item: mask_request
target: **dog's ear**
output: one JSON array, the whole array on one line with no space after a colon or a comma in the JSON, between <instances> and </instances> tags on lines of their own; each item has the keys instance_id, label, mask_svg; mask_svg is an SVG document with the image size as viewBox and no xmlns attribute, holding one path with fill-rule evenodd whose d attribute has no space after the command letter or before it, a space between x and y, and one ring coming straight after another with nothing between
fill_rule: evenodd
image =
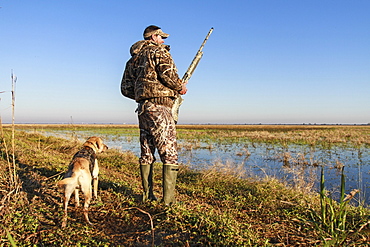
<instances>
[{"instance_id":1,"label":"dog's ear","mask_svg":"<svg viewBox=\"0 0 370 247\"><path fill-rule=\"evenodd\" d=\"M89 138L88 139L84 145L87 146L91 147L95 152L102 152L108 149L109 148L105 145L100 137L93 136Z\"/></svg>"},{"instance_id":2,"label":"dog's ear","mask_svg":"<svg viewBox=\"0 0 370 247\"><path fill-rule=\"evenodd\" d=\"M101 138L97 137L96 142L97 148L98 146L98 151L101 152L102 152L108 149L108 148L103 142Z\"/></svg>"},{"instance_id":3,"label":"dog's ear","mask_svg":"<svg viewBox=\"0 0 370 247\"><path fill-rule=\"evenodd\" d=\"M98 151L99 148L97 143L98 141L98 137L94 136L90 137L89 137L84 144L84 146L87 146L93 149L95 152Z\"/></svg>"}]
</instances>

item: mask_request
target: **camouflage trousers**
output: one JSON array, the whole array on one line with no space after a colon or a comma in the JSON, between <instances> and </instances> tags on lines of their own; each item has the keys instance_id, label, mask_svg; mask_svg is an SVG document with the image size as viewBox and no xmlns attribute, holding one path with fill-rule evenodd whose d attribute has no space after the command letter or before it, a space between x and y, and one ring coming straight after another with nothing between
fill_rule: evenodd
<instances>
[{"instance_id":1,"label":"camouflage trousers","mask_svg":"<svg viewBox=\"0 0 370 247\"><path fill-rule=\"evenodd\" d=\"M156 148L163 164L171 164L176 165L178 160L175 123L173 119L170 107L161 105L154 104L150 102L146 102L139 105L137 112L138 112L138 116L140 132L141 156L139 160L141 165L147 165L151 164L156 160L154 155Z\"/></svg>"}]
</instances>

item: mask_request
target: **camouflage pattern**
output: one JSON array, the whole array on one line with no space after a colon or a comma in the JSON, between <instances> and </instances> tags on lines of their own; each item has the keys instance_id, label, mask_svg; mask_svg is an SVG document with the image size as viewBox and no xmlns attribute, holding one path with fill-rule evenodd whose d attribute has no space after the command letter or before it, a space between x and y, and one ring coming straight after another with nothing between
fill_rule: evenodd
<instances>
[{"instance_id":1,"label":"camouflage pattern","mask_svg":"<svg viewBox=\"0 0 370 247\"><path fill-rule=\"evenodd\" d=\"M152 168L155 161L155 151L157 148L158 153L163 164L163 200L166 205L175 201L174 196L176 177L178 170L178 158L176 138L176 128L172 113L173 100L177 97L182 89L182 82L177 73L177 69L169 52L169 46L149 40L143 40L135 43L130 49L131 57L127 63L121 83L121 93L125 96L139 103L137 110L139 122L140 134L141 156L139 160L143 185L143 200L157 200L153 193L152 178Z\"/></svg>"},{"instance_id":2,"label":"camouflage pattern","mask_svg":"<svg viewBox=\"0 0 370 247\"><path fill-rule=\"evenodd\" d=\"M149 31L151 32L146 32L147 30L144 31L143 35L144 39L148 39L153 35L158 35L162 36L163 39L165 39L169 37L169 34L165 33L160 29L156 29L158 30Z\"/></svg>"},{"instance_id":3,"label":"camouflage pattern","mask_svg":"<svg viewBox=\"0 0 370 247\"><path fill-rule=\"evenodd\" d=\"M178 92L182 89L182 82L177 73L177 69L170 53L169 52L170 48L168 45L160 44L150 40L141 40L132 45L130 51L131 57L126 64L126 66L121 83L121 93L125 96L139 102L147 99L161 97L167 97L174 98L178 96Z\"/></svg>"},{"instance_id":4,"label":"camouflage pattern","mask_svg":"<svg viewBox=\"0 0 370 247\"><path fill-rule=\"evenodd\" d=\"M159 105L147 101L144 103L139 105L138 110L138 114L140 133L141 152L141 156L139 160L141 165L152 164L155 160L154 154L157 147L160 158L163 164L171 164L176 165L178 158L176 139L176 128L171 112L171 108L167 106Z\"/></svg>"}]
</instances>

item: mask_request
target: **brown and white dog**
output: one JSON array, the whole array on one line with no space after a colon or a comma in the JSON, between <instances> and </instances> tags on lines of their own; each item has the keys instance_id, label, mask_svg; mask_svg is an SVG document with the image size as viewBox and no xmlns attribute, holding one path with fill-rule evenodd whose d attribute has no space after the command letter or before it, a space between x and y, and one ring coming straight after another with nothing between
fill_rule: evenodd
<instances>
[{"instance_id":1,"label":"brown and white dog","mask_svg":"<svg viewBox=\"0 0 370 247\"><path fill-rule=\"evenodd\" d=\"M83 148L78 152L74 155L64 179L58 182L57 185L64 188L64 215L62 223L62 227L65 227L67 222L67 211L68 203L73 192L75 192L75 199L76 207L80 206L79 205L79 188L83 192L85 200L84 201L84 207L83 211L85 218L88 223L92 225L89 219L88 214L88 209L92 196L92 180L93 182L94 197L97 198L98 180L98 175L99 171L98 162L96 157L96 153L100 153L108 149L108 148L103 142L101 138L94 136L87 139L87 141L83 144Z\"/></svg>"}]
</instances>

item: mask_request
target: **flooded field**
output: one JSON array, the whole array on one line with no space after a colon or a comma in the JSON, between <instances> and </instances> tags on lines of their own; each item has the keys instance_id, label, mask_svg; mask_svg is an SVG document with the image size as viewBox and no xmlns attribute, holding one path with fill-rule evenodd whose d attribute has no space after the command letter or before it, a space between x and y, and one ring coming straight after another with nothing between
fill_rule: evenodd
<instances>
[{"instance_id":1,"label":"flooded field","mask_svg":"<svg viewBox=\"0 0 370 247\"><path fill-rule=\"evenodd\" d=\"M324 166L326 184L327 188L335 194L339 192L341 171L343 167L346 178L346 192L356 189L362 191L357 195L356 202L363 205L370 205L370 126L345 127L331 126L257 126L237 126L187 126L178 128L178 136L179 162L193 169L213 168L230 171L241 177L274 177L300 189L307 191L318 190L320 169ZM62 128L48 128L44 127L32 129L42 134L57 136L69 139L77 138L81 141L92 135L98 135L102 137L110 148L114 148L124 151L129 151L139 156L140 152L139 145L139 132L137 127L128 127Z\"/></svg>"}]
</instances>

